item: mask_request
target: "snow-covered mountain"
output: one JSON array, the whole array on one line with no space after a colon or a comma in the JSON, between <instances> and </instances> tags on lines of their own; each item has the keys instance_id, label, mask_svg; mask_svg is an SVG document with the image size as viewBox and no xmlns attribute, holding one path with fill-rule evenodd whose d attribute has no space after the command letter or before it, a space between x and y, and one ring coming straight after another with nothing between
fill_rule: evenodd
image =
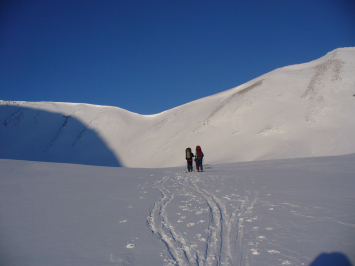
<instances>
[{"instance_id":1,"label":"snow-covered mountain","mask_svg":"<svg viewBox=\"0 0 355 266\"><path fill-rule=\"evenodd\" d=\"M320 156L341 155L355 152L354 134L355 130L355 48L342 48L333 51L321 58L308 63L280 68L232 89L188 103L155 115L140 115L116 107L100 106L85 104L41 102L0 102L0 158L115 166L156 168L185 165L184 151L186 147L202 146L205 156L205 164L217 163Z\"/></svg>"},{"instance_id":2,"label":"snow-covered mountain","mask_svg":"<svg viewBox=\"0 0 355 266\"><path fill-rule=\"evenodd\" d=\"M191 266L232 265L250 266L267 265L337 265L352 266L355 261L354 237L355 219L354 214L355 132L355 47L336 50L313 62L278 69L233 89L183 105L156 115L144 116L115 107L68 103L0 102L0 265L56 266L137 265ZM205 173L186 173L180 166L185 165L184 149L200 144L205 154ZM137 167L142 169L131 169L120 167L100 167L91 165Z\"/></svg>"}]
</instances>

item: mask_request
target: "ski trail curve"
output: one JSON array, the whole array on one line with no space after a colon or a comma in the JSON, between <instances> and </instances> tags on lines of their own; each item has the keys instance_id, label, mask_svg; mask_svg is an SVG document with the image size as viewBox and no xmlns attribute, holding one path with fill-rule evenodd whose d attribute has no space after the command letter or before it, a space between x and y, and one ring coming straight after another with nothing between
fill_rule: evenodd
<instances>
[{"instance_id":1,"label":"ski trail curve","mask_svg":"<svg viewBox=\"0 0 355 266\"><path fill-rule=\"evenodd\" d=\"M151 210L147 219L149 227L153 233L157 234L160 239L166 246L168 251L172 258L176 263L178 265L184 266L185 265L190 265L190 263L193 258L184 238L179 234L175 232L174 227L169 221L168 216L166 212L166 207L174 197L174 194L164 186L164 183L168 181L171 177L166 176L161 180L157 181L154 185L154 187L160 190L162 196L161 196L160 200L156 202Z\"/></svg>"},{"instance_id":2,"label":"ski trail curve","mask_svg":"<svg viewBox=\"0 0 355 266\"><path fill-rule=\"evenodd\" d=\"M212 192L212 189L205 186L211 180L216 179L216 177L207 177L196 173L184 174L176 174L170 173L154 183L154 187L158 189L161 193L160 199L156 201L151 209L147 218L147 222L150 229L165 245L170 258L169 265L190 266L215 266L240 265L245 264L248 260L248 255L244 253L248 251L243 249L242 245L243 233L243 218L247 213L251 211L256 200L250 193L237 201L232 207L226 204L226 200ZM181 230L181 219L175 223L173 215L177 205L178 199L183 197L185 200L179 202L188 202L189 206L193 200L199 203L199 208L205 211L205 216L208 220L205 224L199 215L202 212L194 212L185 208L183 210L188 212L190 221L191 219L195 220L186 226L194 226L198 224L200 229L204 233L198 244L190 232L189 234Z\"/></svg>"},{"instance_id":3,"label":"ski trail curve","mask_svg":"<svg viewBox=\"0 0 355 266\"><path fill-rule=\"evenodd\" d=\"M230 241L231 232L233 221L235 217L235 212L229 218L225 206L216 196L204 189L200 189L195 182L191 180L192 188L199 194L203 197L210 210L210 220L208 228L209 235L206 247L205 258L205 265L212 265L214 259L216 259L218 263L216 264L228 265L233 263Z\"/></svg>"}]
</instances>

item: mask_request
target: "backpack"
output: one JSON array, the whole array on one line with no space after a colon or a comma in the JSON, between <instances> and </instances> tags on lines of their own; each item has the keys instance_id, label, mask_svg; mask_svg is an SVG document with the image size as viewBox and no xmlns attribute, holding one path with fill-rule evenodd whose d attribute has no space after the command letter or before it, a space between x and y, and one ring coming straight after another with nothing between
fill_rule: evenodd
<instances>
[{"instance_id":1,"label":"backpack","mask_svg":"<svg viewBox=\"0 0 355 266\"><path fill-rule=\"evenodd\" d=\"M201 147L199 146L197 146L196 149L196 158L199 160L201 160L203 156L202 155Z\"/></svg>"},{"instance_id":2,"label":"backpack","mask_svg":"<svg viewBox=\"0 0 355 266\"><path fill-rule=\"evenodd\" d=\"M188 148L185 150L186 154L186 160L192 159L192 153L191 148Z\"/></svg>"}]
</instances>

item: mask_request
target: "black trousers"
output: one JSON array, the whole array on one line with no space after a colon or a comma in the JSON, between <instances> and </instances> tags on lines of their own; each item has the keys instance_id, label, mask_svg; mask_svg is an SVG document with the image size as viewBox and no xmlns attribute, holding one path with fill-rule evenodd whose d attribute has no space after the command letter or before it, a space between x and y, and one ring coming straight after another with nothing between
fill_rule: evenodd
<instances>
[{"instance_id":1,"label":"black trousers","mask_svg":"<svg viewBox=\"0 0 355 266\"><path fill-rule=\"evenodd\" d=\"M191 161L187 161L187 167L189 172L192 172L193 170L192 159Z\"/></svg>"}]
</instances>

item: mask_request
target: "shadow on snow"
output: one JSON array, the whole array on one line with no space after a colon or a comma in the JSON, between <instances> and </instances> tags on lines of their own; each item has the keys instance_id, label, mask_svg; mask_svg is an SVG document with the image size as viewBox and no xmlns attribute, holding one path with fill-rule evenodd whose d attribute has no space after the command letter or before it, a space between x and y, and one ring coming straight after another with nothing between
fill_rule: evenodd
<instances>
[{"instance_id":1,"label":"shadow on snow","mask_svg":"<svg viewBox=\"0 0 355 266\"><path fill-rule=\"evenodd\" d=\"M73 116L50 112L43 110L11 105L2 105L0 109L0 159L28 160L32 161L53 162L78 164L102 166L112 166L116 167L121 166L119 160L96 132L85 125Z\"/></svg>"},{"instance_id":2,"label":"shadow on snow","mask_svg":"<svg viewBox=\"0 0 355 266\"><path fill-rule=\"evenodd\" d=\"M352 266L352 264L348 258L347 256L342 253L338 252L334 252L332 253L323 253L318 256L310 265L311 266Z\"/></svg>"}]
</instances>

